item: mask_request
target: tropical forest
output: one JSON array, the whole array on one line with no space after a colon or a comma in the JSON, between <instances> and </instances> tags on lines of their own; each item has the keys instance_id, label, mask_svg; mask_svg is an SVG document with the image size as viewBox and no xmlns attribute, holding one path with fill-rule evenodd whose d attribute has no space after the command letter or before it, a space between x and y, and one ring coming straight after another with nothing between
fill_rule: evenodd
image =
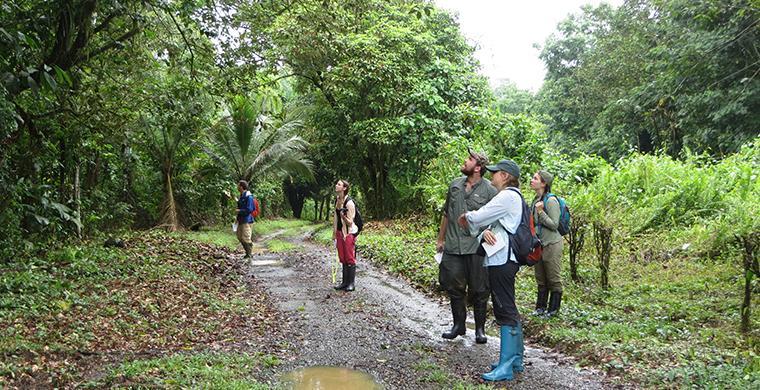
<instances>
[{"instance_id":1,"label":"tropical forest","mask_svg":"<svg viewBox=\"0 0 760 390\"><path fill-rule=\"evenodd\" d=\"M440 389L541 388L621 389L640 388L760 389L760 2L756 0L621 0L578 6L535 43L535 55L546 69L541 87L531 91L509 80L489 81L476 54L479 45L464 34L459 15L431 0L0 0L0 388ZM491 290L484 324L470 286L459 318L445 276L450 234L471 215L450 215L457 179L470 180L469 162L477 160L481 177L499 192L500 176L518 178L507 159L519 167L519 189L530 212L536 212L534 178L546 178L570 220L558 253L561 304L552 296L548 313L540 309L539 266L520 266L511 282L511 300L519 313L520 349L512 354L499 312L503 307L488 251L486 257ZM442 255L436 240L447 236ZM543 16L521 15L528 23Z\"/></svg>"}]
</instances>

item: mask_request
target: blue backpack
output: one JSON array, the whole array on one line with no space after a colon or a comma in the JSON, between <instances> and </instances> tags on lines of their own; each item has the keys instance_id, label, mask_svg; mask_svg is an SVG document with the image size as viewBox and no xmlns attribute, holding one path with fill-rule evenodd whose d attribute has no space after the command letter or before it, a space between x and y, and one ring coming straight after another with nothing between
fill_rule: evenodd
<instances>
[{"instance_id":1,"label":"blue backpack","mask_svg":"<svg viewBox=\"0 0 760 390\"><path fill-rule=\"evenodd\" d=\"M560 213L558 226L557 231L563 236L567 235L570 231L570 227L571 215L568 207L566 203L565 199L549 192L544 199L545 202L550 196L556 198L559 204L560 209Z\"/></svg>"}]
</instances>

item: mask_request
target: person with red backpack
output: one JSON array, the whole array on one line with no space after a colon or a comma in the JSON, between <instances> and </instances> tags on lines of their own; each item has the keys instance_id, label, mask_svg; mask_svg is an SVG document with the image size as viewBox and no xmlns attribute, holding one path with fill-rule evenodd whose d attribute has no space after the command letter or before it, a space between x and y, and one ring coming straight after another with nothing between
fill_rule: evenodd
<instances>
[{"instance_id":1,"label":"person with red backpack","mask_svg":"<svg viewBox=\"0 0 760 390\"><path fill-rule=\"evenodd\" d=\"M558 313L560 306L562 293L561 267L563 247L563 238L559 230L561 210L559 198L551 194L551 187L554 175L544 170L540 170L533 175L529 185L536 193L531 209L536 225L537 233L541 241L543 248L541 261L536 264L534 269L538 290L534 315L541 315L552 316Z\"/></svg>"},{"instance_id":2,"label":"person with red backpack","mask_svg":"<svg viewBox=\"0 0 760 390\"><path fill-rule=\"evenodd\" d=\"M524 368L523 361L524 349L522 327L515 299L515 278L522 262L528 261L517 254L525 252L517 249L514 238L527 222L523 215L527 210L527 206L519 190L520 168L513 160L505 159L494 165L489 165L485 168L492 173L491 183L498 189L498 194L480 209L462 214L458 220L459 225L466 229L473 235L477 234L482 227L488 227L477 237L490 246L491 250L486 249L485 265L488 271L494 315L500 327L500 351L498 363L494 364L492 371L481 375L484 380L491 381L512 380L515 372L522 372Z\"/></svg>"},{"instance_id":3,"label":"person with red backpack","mask_svg":"<svg viewBox=\"0 0 760 390\"><path fill-rule=\"evenodd\" d=\"M255 209L253 196L248 190L248 182L244 180L239 180L237 188L240 194L237 204L236 212L237 214L236 218L237 226L236 234L238 239L245 251L245 259L250 258L251 256L253 244L251 239L253 218L252 215Z\"/></svg>"}]
</instances>

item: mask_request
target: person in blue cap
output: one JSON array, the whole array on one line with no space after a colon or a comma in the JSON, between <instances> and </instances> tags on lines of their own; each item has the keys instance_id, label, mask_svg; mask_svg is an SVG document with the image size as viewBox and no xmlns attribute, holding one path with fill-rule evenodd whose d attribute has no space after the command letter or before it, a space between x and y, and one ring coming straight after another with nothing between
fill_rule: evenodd
<instances>
[{"instance_id":1,"label":"person in blue cap","mask_svg":"<svg viewBox=\"0 0 760 390\"><path fill-rule=\"evenodd\" d=\"M491 371L482 375L483 379L490 381L510 380L514 378L514 372L524 371L523 359L524 349L522 328L518 310L515 301L515 278L520 266L514 253L510 250L508 233L514 234L521 221L524 201L519 189L520 168L514 161L506 159L495 164L486 166L486 170L492 173L491 182L500 192L489 202L478 210L466 212L459 217L458 224L472 235L477 235L481 228L486 227L478 236L478 241L482 240L498 249L501 243L507 244L485 257L485 264L488 268L489 281L495 319L500 327L500 351L498 363L493 366Z\"/></svg>"}]
</instances>

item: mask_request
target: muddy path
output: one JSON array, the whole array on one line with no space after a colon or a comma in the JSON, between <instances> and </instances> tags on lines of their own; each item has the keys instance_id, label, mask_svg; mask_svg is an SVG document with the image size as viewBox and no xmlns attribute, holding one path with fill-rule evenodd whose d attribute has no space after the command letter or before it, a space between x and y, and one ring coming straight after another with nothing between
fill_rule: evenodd
<instances>
[{"instance_id":1,"label":"muddy path","mask_svg":"<svg viewBox=\"0 0 760 390\"><path fill-rule=\"evenodd\" d=\"M288 344L284 349L286 360L268 375L269 383L282 383L284 373L315 366L336 366L357 370L368 374L384 389L432 389L473 387L483 383L480 376L498 356L499 341L494 324L490 324L488 344L475 344L474 339L472 312L468 316L468 333L454 340L442 340L441 333L450 327L450 309L443 299L428 296L414 289L402 280L388 274L359 256L356 280L356 291L348 293L332 290L331 266L336 260L335 252L309 241L307 236L287 239L298 246L299 250L281 254L259 253L250 261L250 272L264 287L279 310L285 314ZM594 389L609 388L602 373L576 367L573 360L532 344L526 339L526 370L512 381L495 383L494 387L537 389L556 389L567 388ZM274 236L260 238L260 244Z\"/></svg>"}]
</instances>

